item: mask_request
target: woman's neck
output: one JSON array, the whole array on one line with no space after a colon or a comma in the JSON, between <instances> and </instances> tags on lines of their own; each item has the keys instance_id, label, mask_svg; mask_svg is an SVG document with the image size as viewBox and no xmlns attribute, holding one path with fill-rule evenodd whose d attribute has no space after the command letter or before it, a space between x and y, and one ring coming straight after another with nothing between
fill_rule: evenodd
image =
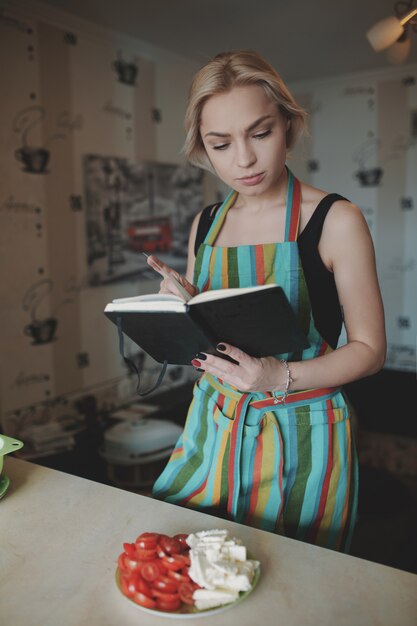
<instances>
[{"instance_id":1,"label":"woman's neck","mask_svg":"<svg viewBox=\"0 0 417 626\"><path fill-rule=\"evenodd\" d=\"M252 214L264 213L272 208L276 209L279 206L286 206L287 188L288 176L286 168L284 166L282 173L277 181L267 189L261 195L246 195L242 193L239 193L232 208L239 209L239 211Z\"/></svg>"}]
</instances>

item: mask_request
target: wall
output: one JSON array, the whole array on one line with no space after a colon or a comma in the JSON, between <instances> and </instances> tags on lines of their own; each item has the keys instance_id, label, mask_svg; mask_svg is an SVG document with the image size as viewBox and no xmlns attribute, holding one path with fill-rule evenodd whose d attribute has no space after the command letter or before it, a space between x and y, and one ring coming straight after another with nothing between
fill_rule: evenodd
<instances>
[{"instance_id":1,"label":"wall","mask_svg":"<svg viewBox=\"0 0 417 626\"><path fill-rule=\"evenodd\" d=\"M83 425L76 407L84 395L92 395L103 409L118 405L134 394L136 383L119 356L115 327L103 317L103 307L113 298L158 290L159 280L151 270L142 281L134 275L125 280L92 287L88 272L90 264L87 231L91 190L86 184L92 154L101 166L127 171L131 179L150 162L161 172L182 168L183 118L189 82L197 67L186 59L132 38L103 29L37 3L5 3L0 10L0 221L0 313L1 339L0 384L3 431L33 442L24 447L27 455L37 455L73 445L70 433ZM163 387L178 385L194 375L190 368L170 368ZM158 371L155 363L147 359L142 385L147 388ZM204 201L199 195L190 210L195 213ZM206 178L204 186L213 186Z\"/></svg>"},{"instance_id":2,"label":"wall","mask_svg":"<svg viewBox=\"0 0 417 626\"><path fill-rule=\"evenodd\" d=\"M305 81L290 85L296 98L310 112L310 136L299 144L293 156L293 170L305 181L319 188L340 193L361 208L369 225L376 249L377 267L385 309L388 346L386 368L409 372L416 372L417 295L417 66L408 66L323 80Z\"/></svg>"}]
</instances>

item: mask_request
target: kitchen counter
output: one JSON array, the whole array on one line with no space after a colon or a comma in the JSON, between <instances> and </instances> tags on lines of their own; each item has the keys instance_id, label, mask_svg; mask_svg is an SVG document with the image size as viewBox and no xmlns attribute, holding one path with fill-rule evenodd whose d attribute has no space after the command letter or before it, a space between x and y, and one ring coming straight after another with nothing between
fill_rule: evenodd
<instances>
[{"instance_id":1,"label":"kitchen counter","mask_svg":"<svg viewBox=\"0 0 417 626\"><path fill-rule=\"evenodd\" d=\"M170 534L213 528L228 528L231 534L242 539L253 557L261 561L261 576L258 586L246 600L226 612L206 618L210 625L235 625L336 626L389 625L414 626L417 622L417 576L412 574L289 539L141 496L9 457L5 459L4 471L10 477L10 487L0 504L1 533L0 548L0 623L16 626L97 626L169 624L169 618L149 615L122 596L116 586L114 577L117 558L125 541L133 541L142 531L155 531Z\"/></svg>"}]
</instances>

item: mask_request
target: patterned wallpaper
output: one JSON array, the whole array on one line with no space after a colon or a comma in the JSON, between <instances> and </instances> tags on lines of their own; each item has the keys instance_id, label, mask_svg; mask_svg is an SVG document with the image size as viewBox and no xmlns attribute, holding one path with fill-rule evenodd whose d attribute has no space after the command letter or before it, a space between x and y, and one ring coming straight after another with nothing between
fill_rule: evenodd
<instances>
[{"instance_id":1,"label":"patterned wallpaper","mask_svg":"<svg viewBox=\"0 0 417 626\"><path fill-rule=\"evenodd\" d=\"M37 456L73 446L72 435L83 427L85 398L101 410L116 408L135 395L137 380L119 356L116 328L102 314L105 305L110 299L157 291L160 278L147 266L141 251L154 251L180 271L185 271L184 239L195 213L203 207L203 177L201 171L178 162L166 163L157 150L157 128L163 121L164 109L156 106L156 61L143 56L131 40L107 33L106 37L66 29L48 22L1 10L0 15L0 60L8 66L0 71L0 241L0 316L1 342L0 365L1 417L4 431L25 440L24 455ZM150 388L161 367L128 340L126 354L141 367L143 388ZM196 376L191 368L169 366L161 390L180 384ZM188 70L191 79L192 69L178 67L180 80ZM181 90L183 105L187 94Z\"/></svg>"},{"instance_id":2,"label":"patterned wallpaper","mask_svg":"<svg viewBox=\"0 0 417 626\"><path fill-rule=\"evenodd\" d=\"M290 85L294 94L310 113L310 135L299 144L293 155L293 168L300 178L319 188L342 194L362 209L372 235L376 251L377 268L385 308L388 351L385 367L401 371L416 372L417 297L416 293L417 281L417 66L390 68L373 73Z\"/></svg>"}]
</instances>

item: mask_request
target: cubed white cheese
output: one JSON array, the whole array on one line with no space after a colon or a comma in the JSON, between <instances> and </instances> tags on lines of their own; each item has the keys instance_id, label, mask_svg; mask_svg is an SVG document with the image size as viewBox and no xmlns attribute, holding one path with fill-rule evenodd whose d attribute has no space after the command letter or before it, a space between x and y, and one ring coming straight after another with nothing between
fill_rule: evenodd
<instances>
[{"instance_id":1,"label":"cubed white cheese","mask_svg":"<svg viewBox=\"0 0 417 626\"><path fill-rule=\"evenodd\" d=\"M245 546L239 545L233 545L231 546L223 547L222 550L223 553L228 555L231 559L243 562L246 561L247 555L247 551Z\"/></svg>"},{"instance_id":2,"label":"cubed white cheese","mask_svg":"<svg viewBox=\"0 0 417 626\"><path fill-rule=\"evenodd\" d=\"M214 530L212 531L203 531L187 536L187 542L191 549L189 553L191 564L189 571L190 576L202 589L196 590L193 597L198 608L210 608L231 602L237 599L239 592L250 590L255 570L259 565L258 561L247 560L247 553L246 548L239 540L229 538L226 531Z\"/></svg>"},{"instance_id":3,"label":"cubed white cheese","mask_svg":"<svg viewBox=\"0 0 417 626\"><path fill-rule=\"evenodd\" d=\"M233 602L238 598L238 593L232 591L221 589L213 590L199 589L194 591L193 598L196 606L199 610L211 608Z\"/></svg>"},{"instance_id":4,"label":"cubed white cheese","mask_svg":"<svg viewBox=\"0 0 417 626\"><path fill-rule=\"evenodd\" d=\"M212 561L213 567L229 575L234 575L238 573L238 566L232 561L228 559L227 560L223 558L223 559L219 558L218 560L214 561Z\"/></svg>"}]
</instances>

